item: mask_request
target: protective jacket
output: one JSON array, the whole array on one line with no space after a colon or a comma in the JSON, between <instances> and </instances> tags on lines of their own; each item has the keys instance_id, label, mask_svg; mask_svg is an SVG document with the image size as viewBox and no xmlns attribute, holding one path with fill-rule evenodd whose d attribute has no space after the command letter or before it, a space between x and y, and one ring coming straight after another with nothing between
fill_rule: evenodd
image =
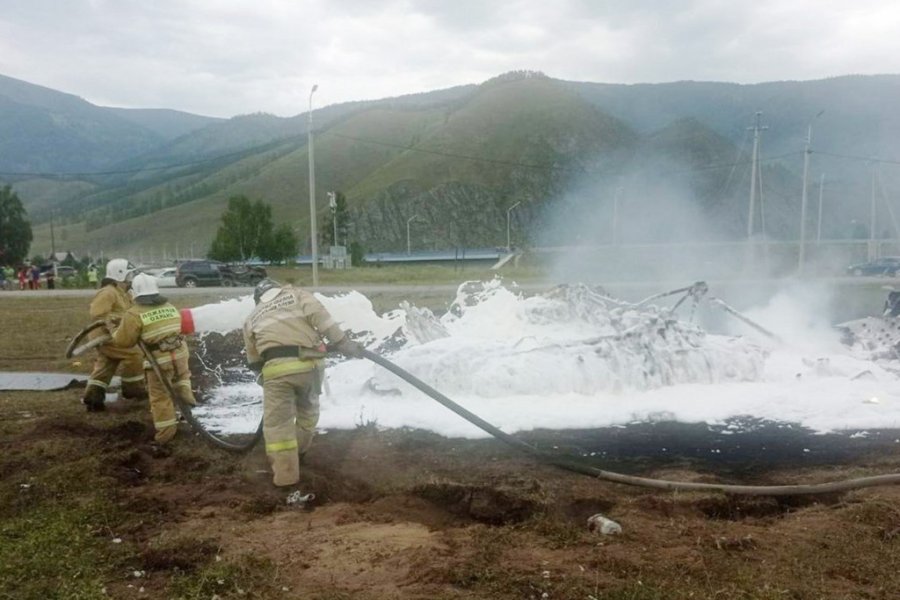
<instances>
[{"instance_id":1,"label":"protective jacket","mask_svg":"<svg viewBox=\"0 0 900 600\"><path fill-rule=\"evenodd\" d=\"M261 367L264 378L269 379L296 373L309 372L316 368L317 359L324 357L323 335L333 342L339 342L345 334L314 295L304 290L285 285L276 297L266 302L261 302L245 321L243 331L248 363L253 367ZM282 356L284 348L297 348L293 356Z\"/></svg>"},{"instance_id":2,"label":"protective jacket","mask_svg":"<svg viewBox=\"0 0 900 600\"><path fill-rule=\"evenodd\" d=\"M121 364L122 395L127 397L136 398L146 398L144 386L143 358L139 350L133 347L121 348L107 342L97 348L97 357L85 391L84 402L90 410L102 410L105 393L114 374ZM118 320L132 305L132 299L115 283L103 286L95 295L90 304L89 313L91 320ZM91 339L111 333L101 326L90 333Z\"/></svg>"},{"instance_id":3,"label":"protective jacket","mask_svg":"<svg viewBox=\"0 0 900 600\"><path fill-rule=\"evenodd\" d=\"M181 400L191 405L195 404L191 386L188 349L181 333L181 317L179 311L169 303L160 298L153 304L135 304L123 314L120 325L113 334L112 343L117 346L128 347L136 345L139 340L143 341L158 365L162 374L173 388ZM152 369L146 372L150 395L150 406L156 432L156 441L162 443L169 441L175 436L177 421L173 400L168 393L167 387Z\"/></svg>"},{"instance_id":4,"label":"protective jacket","mask_svg":"<svg viewBox=\"0 0 900 600\"><path fill-rule=\"evenodd\" d=\"M266 444L266 452L273 471L273 478L275 486L290 486L299 482L299 459L311 445L319 415L319 392L322 360L324 356L323 335L333 342L338 342L346 335L314 295L302 289L284 286L275 297L259 303L244 323L243 332L248 361L253 369L261 369L263 377L264 397L263 432Z\"/></svg>"}]
</instances>

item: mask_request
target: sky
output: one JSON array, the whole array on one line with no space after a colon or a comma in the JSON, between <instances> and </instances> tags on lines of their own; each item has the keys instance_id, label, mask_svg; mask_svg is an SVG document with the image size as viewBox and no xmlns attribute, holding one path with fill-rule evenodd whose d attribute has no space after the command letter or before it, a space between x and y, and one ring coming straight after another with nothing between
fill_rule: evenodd
<instances>
[{"instance_id":1,"label":"sky","mask_svg":"<svg viewBox=\"0 0 900 600\"><path fill-rule=\"evenodd\" d=\"M170 108L219 118L258 112L290 117L308 110L312 85L318 85L313 106L388 97L478 83L510 70L536 70L564 80L625 83L701 80L747 83L787 79L804 80L847 74L900 73L900 4L890 0L761 0L754 2L699 0L520 0L489 2L475 0L152 0L0 0L0 74L77 95L97 105L136 108Z\"/></svg>"}]
</instances>

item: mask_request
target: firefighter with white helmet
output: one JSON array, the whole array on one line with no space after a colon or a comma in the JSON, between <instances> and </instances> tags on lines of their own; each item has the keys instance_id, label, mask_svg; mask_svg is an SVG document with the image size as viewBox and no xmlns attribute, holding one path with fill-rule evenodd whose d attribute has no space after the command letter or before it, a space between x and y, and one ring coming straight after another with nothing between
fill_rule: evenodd
<instances>
[{"instance_id":1,"label":"firefighter with white helmet","mask_svg":"<svg viewBox=\"0 0 900 600\"><path fill-rule=\"evenodd\" d=\"M97 356L82 401L90 413L105 410L104 402L107 389L114 374L121 365L122 396L129 398L142 399L147 397L144 381L143 358L139 350L135 347L121 348L108 343L97 347ZM132 300L127 293L130 286L133 269L126 259L116 258L107 263L105 276L101 282L101 286L91 302L89 311L91 320L117 321L132 305ZM95 338L110 332L103 328L93 330L91 336Z\"/></svg>"},{"instance_id":2,"label":"firefighter with white helmet","mask_svg":"<svg viewBox=\"0 0 900 600\"><path fill-rule=\"evenodd\" d=\"M156 278L143 273L135 276L132 283L131 293L135 302L123 315L120 324L113 334L112 343L119 347L134 347L141 339L158 365L162 376L166 378L180 400L190 405L196 404L191 387L191 378L188 363L189 353L181 331L181 315L176 308L160 295ZM151 413L156 431L155 442L162 444L168 442L175 436L177 429L177 418L173 401L164 382L160 380L155 371L151 369L147 371Z\"/></svg>"},{"instance_id":3,"label":"firefighter with white helmet","mask_svg":"<svg viewBox=\"0 0 900 600\"><path fill-rule=\"evenodd\" d=\"M276 486L292 486L299 482L299 460L311 444L319 416L319 395L322 381L325 352L323 335L342 353L356 357L362 356L363 347L350 339L312 293L265 278L256 287L254 294L256 307L244 323L243 331L248 363L252 369L262 374L264 393L263 431L267 455L274 474L273 481Z\"/></svg>"}]
</instances>

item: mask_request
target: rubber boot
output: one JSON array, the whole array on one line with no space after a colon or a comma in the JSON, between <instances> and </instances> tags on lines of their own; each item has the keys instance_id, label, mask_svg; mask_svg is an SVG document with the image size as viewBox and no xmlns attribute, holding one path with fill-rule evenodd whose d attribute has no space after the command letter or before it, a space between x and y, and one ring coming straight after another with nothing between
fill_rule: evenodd
<instances>
[{"instance_id":1,"label":"rubber boot","mask_svg":"<svg viewBox=\"0 0 900 600\"><path fill-rule=\"evenodd\" d=\"M82 401L88 412L101 412L105 410L105 390L97 385L91 385L86 388Z\"/></svg>"}]
</instances>

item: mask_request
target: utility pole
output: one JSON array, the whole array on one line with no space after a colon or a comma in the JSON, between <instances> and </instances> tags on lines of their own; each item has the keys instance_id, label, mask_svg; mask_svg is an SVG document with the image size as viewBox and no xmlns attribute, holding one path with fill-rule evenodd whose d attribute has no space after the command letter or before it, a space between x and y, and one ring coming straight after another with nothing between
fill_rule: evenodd
<instances>
[{"instance_id":1,"label":"utility pole","mask_svg":"<svg viewBox=\"0 0 900 600\"><path fill-rule=\"evenodd\" d=\"M308 131L309 185L310 225L312 264L312 271L313 287L318 287L318 255L317 232L316 212L315 189L314 141L313 138L313 112L312 103L313 95L318 86L316 84L312 86L309 96Z\"/></svg>"},{"instance_id":2,"label":"utility pole","mask_svg":"<svg viewBox=\"0 0 900 600\"><path fill-rule=\"evenodd\" d=\"M876 196L875 192L876 180L876 167L874 161L871 165L872 169L871 176L871 193L870 216L870 230L868 254L868 259L873 260L877 257L876 240L875 234L876 226Z\"/></svg>"},{"instance_id":3,"label":"utility pole","mask_svg":"<svg viewBox=\"0 0 900 600\"><path fill-rule=\"evenodd\" d=\"M411 246L410 227L410 222L417 218L417 215L414 215L407 220L407 255L411 255Z\"/></svg>"},{"instance_id":4,"label":"utility pole","mask_svg":"<svg viewBox=\"0 0 900 600\"><path fill-rule=\"evenodd\" d=\"M614 195L612 225L612 241L613 245L617 245L619 242L619 209L620 197L623 189L621 186L616 188Z\"/></svg>"},{"instance_id":5,"label":"utility pole","mask_svg":"<svg viewBox=\"0 0 900 600\"><path fill-rule=\"evenodd\" d=\"M800 236L800 241L798 257L798 274L803 275L805 259L806 227L806 222L808 183L808 177L809 161L811 152L811 138L813 121L823 114L824 110L820 110L809 122L804 155L803 179L802 184Z\"/></svg>"},{"instance_id":6,"label":"utility pole","mask_svg":"<svg viewBox=\"0 0 900 600\"><path fill-rule=\"evenodd\" d=\"M819 190L818 208L817 231L817 235L816 242L818 246L821 241L822 220L823 202L823 195L825 180L825 173L822 173L820 177Z\"/></svg>"},{"instance_id":7,"label":"utility pole","mask_svg":"<svg viewBox=\"0 0 900 600\"><path fill-rule=\"evenodd\" d=\"M769 128L760 124L762 113L760 110L755 113L756 119L756 124L751 128L754 132L754 136L752 156L751 181L747 235L748 241L752 240L754 223L757 186L758 161L759 151L760 132Z\"/></svg>"},{"instance_id":8,"label":"utility pole","mask_svg":"<svg viewBox=\"0 0 900 600\"><path fill-rule=\"evenodd\" d=\"M51 260L53 264L55 264L56 258L55 234L54 229L54 212L51 208L50 222L51 240Z\"/></svg>"},{"instance_id":9,"label":"utility pole","mask_svg":"<svg viewBox=\"0 0 900 600\"><path fill-rule=\"evenodd\" d=\"M521 204L521 201L517 201L507 209L507 243L506 247L507 249L507 253L511 252L511 211Z\"/></svg>"},{"instance_id":10,"label":"utility pole","mask_svg":"<svg viewBox=\"0 0 900 600\"><path fill-rule=\"evenodd\" d=\"M333 191L327 193L329 201L329 205L332 211L333 225L333 235L332 246L338 246L337 235L336 208L337 210L336 193Z\"/></svg>"}]
</instances>

